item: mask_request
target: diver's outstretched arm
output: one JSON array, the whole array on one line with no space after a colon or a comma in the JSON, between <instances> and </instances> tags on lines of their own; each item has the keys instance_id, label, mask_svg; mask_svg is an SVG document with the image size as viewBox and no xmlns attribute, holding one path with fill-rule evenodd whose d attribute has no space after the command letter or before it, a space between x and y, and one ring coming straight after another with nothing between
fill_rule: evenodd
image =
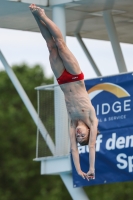
<instances>
[{"instance_id":1,"label":"diver's outstretched arm","mask_svg":"<svg viewBox=\"0 0 133 200\"><path fill-rule=\"evenodd\" d=\"M70 137L71 151L73 159L74 164L77 172L79 176L80 175L83 179L85 179L87 175L86 176L86 172L85 174L81 169L80 165L79 154L76 141L75 134L75 128L74 127L70 127Z\"/></svg>"},{"instance_id":2,"label":"diver's outstretched arm","mask_svg":"<svg viewBox=\"0 0 133 200\"><path fill-rule=\"evenodd\" d=\"M98 125L97 118L95 122L93 122L93 123L90 127L90 132L89 147L89 161L90 165L89 170L87 174L87 178L90 179L95 179L95 166L94 168L95 164L95 146L97 134L97 123Z\"/></svg>"}]
</instances>

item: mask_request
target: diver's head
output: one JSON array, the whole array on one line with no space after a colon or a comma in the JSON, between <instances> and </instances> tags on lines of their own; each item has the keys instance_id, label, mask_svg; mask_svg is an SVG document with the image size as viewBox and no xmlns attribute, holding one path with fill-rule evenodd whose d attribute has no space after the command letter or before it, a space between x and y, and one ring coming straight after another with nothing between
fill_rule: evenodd
<instances>
[{"instance_id":1,"label":"diver's head","mask_svg":"<svg viewBox=\"0 0 133 200\"><path fill-rule=\"evenodd\" d=\"M80 124L78 124L76 128L76 134L75 132L76 136L76 141L81 145L86 145L90 142L89 141L90 130L86 124L82 123Z\"/></svg>"},{"instance_id":2,"label":"diver's head","mask_svg":"<svg viewBox=\"0 0 133 200\"><path fill-rule=\"evenodd\" d=\"M77 143L78 143L82 146L90 144L89 143L90 133L90 129L83 121L82 123L78 123L77 128L76 126L76 131L75 136L76 134L76 139ZM98 129L97 131L97 135L100 133Z\"/></svg>"}]
</instances>

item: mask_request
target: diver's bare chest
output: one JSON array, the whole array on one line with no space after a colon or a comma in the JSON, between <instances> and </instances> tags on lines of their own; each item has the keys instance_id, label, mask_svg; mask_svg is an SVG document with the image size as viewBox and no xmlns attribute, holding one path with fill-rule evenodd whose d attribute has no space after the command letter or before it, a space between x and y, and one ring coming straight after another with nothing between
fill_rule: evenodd
<instances>
[{"instance_id":1,"label":"diver's bare chest","mask_svg":"<svg viewBox=\"0 0 133 200\"><path fill-rule=\"evenodd\" d=\"M88 120L90 113L91 109L89 105L90 104L84 104L81 102L74 102L74 104L71 100L70 102L66 102L66 105L69 117L73 120L80 120L84 121Z\"/></svg>"},{"instance_id":2,"label":"diver's bare chest","mask_svg":"<svg viewBox=\"0 0 133 200\"><path fill-rule=\"evenodd\" d=\"M70 96L72 97L67 97L65 98L67 109L67 110L71 112L75 112L82 113L82 114L87 111L88 113L91 108L91 104L88 97L78 96Z\"/></svg>"},{"instance_id":3,"label":"diver's bare chest","mask_svg":"<svg viewBox=\"0 0 133 200\"><path fill-rule=\"evenodd\" d=\"M86 118L87 115L88 117L92 106L90 100L86 91L87 90L82 90L78 88L79 89L74 90L73 88L69 88L68 90L64 92L66 105L69 116L74 119L76 118L80 119L82 118Z\"/></svg>"}]
</instances>

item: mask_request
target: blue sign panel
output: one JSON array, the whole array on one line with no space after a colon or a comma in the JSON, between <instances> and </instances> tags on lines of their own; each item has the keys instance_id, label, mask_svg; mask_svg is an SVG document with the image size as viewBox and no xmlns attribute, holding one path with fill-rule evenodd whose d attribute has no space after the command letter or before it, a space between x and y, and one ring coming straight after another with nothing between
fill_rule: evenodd
<instances>
[{"instance_id":1,"label":"blue sign panel","mask_svg":"<svg viewBox=\"0 0 133 200\"><path fill-rule=\"evenodd\" d=\"M88 181L83 179L78 175L72 162L73 179L73 183L74 187L84 186L91 185L102 184L114 182L120 182L133 180L133 73L127 73L114 76L99 78L94 79L85 81L86 88L89 96L96 111L96 114L99 121L99 127L100 133L97 137L96 146L95 176L95 180ZM89 169L89 150L88 146L78 146L80 158L80 162L82 171L87 172Z\"/></svg>"}]
</instances>

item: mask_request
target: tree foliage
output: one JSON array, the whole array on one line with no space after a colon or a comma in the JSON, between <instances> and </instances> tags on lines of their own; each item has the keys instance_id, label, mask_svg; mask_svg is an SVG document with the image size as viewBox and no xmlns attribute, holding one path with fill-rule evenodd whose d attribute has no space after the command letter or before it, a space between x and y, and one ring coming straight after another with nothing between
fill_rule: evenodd
<instances>
[{"instance_id":1,"label":"tree foliage","mask_svg":"<svg viewBox=\"0 0 133 200\"><path fill-rule=\"evenodd\" d=\"M65 186L62 183L59 176L40 176L40 163L33 162L33 158L35 157L36 141L36 127L32 119L19 96L15 89L6 72L2 71L0 74L0 132L0 200L28 200L32 199L34 200L49 199L53 200L58 199L69 199L69 195L66 190L66 197L59 191L65 190ZM51 84L52 80L45 77L41 68L42 67L36 66L30 68L23 64L24 65L18 66L14 66L13 69L15 73L26 92L35 108L37 104L37 97L36 92L34 88L42 84Z\"/></svg>"},{"instance_id":2,"label":"tree foliage","mask_svg":"<svg viewBox=\"0 0 133 200\"><path fill-rule=\"evenodd\" d=\"M33 162L33 158L35 157L36 139L36 127L32 119L19 96L5 71L1 71L0 74L0 200L40 200L44 199L49 200L67 200L71 198L67 190L64 185L59 176L40 176L40 163ZM46 78L43 72L41 67L37 65L32 68L30 68L24 64L20 66L14 66L13 69L15 73L26 92L35 108L36 108L37 102L36 92L34 88L42 84L52 84L52 78ZM133 199L133 194L132 190L133 186L133 182L128 183L120 183L105 185L86 187L84 188L90 199L99 200L115 200L119 199L124 200L126 199L131 200Z\"/></svg>"}]
</instances>

